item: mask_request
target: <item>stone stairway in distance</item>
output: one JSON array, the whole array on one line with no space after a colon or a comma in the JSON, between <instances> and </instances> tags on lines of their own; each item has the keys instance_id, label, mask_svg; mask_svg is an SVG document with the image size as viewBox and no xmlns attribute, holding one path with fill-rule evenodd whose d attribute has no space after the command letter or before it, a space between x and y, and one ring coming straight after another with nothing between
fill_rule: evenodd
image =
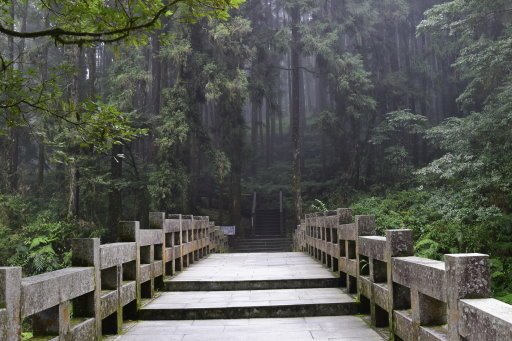
<instances>
[{"instance_id":1,"label":"stone stairway in distance","mask_svg":"<svg viewBox=\"0 0 512 341\"><path fill-rule=\"evenodd\" d=\"M258 209L256 213L255 227L252 235L237 238L231 246L231 251L236 253L265 252L287 252L291 251L292 241L290 237L281 236L280 231L280 213L279 209Z\"/></svg>"},{"instance_id":2,"label":"stone stairway in distance","mask_svg":"<svg viewBox=\"0 0 512 341\"><path fill-rule=\"evenodd\" d=\"M217 319L280 318L315 316L340 316L357 314L358 306L354 299L339 288L339 279L305 254L291 253L214 254L206 259L190 267L173 278L165 281L165 291L159 297L142 308L139 312L139 319L144 320L194 320Z\"/></svg>"}]
</instances>

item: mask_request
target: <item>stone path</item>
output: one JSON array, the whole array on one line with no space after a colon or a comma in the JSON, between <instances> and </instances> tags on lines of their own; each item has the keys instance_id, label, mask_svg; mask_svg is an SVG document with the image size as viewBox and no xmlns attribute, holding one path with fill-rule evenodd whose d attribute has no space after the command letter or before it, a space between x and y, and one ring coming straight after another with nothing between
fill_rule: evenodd
<instances>
[{"instance_id":1,"label":"stone path","mask_svg":"<svg viewBox=\"0 0 512 341\"><path fill-rule=\"evenodd\" d=\"M301 253L287 252L285 253L245 253L223 254L214 254L210 255L205 259L193 265L173 278L171 282L190 281L201 281L205 282L214 281L233 281L266 280L304 279L325 278L334 278L333 274L325 269L322 265L310 257Z\"/></svg>"},{"instance_id":2,"label":"stone path","mask_svg":"<svg viewBox=\"0 0 512 341\"><path fill-rule=\"evenodd\" d=\"M160 341L171 341L175 340L188 341L196 340L201 341L296 341L314 340L345 341L351 340L358 341L380 341L384 340L360 318L351 316L332 316L327 317L310 317L300 318L250 319L178 321L146 321L138 323L131 328L122 336L116 339L122 341L139 341L143 340Z\"/></svg>"},{"instance_id":3,"label":"stone path","mask_svg":"<svg viewBox=\"0 0 512 341\"><path fill-rule=\"evenodd\" d=\"M160 293L159 297L147 303L139 312L140 322L135 323L121 336L113 339L118 341L167 340L280 340L366 340L370 341L385 340L356 315L358 309L354 299L338 287L338 279L328 270L305 254L299 253L258 253L254 254L214 254L202 261L192 265L181 273L166 282L166 288L174 291Z\"/></svg>"},{"instance_id":4,"label":"stone path","mask_svg":"<svg viewBox=\"0 0 512 341\"><path fill-rule=\"evenodd\" d=\"M203 291L181 292L168 292L164 293L157 299L153 301L144 307L146 309L155 309L208 308L243 307L249 306L254 307L280 305L313 304L336 303L349 303L353 302L353 298L347 295L340 288L313 288L311 289L289 289L267 290L224 291Z\"/></svg>"}]
</instances>

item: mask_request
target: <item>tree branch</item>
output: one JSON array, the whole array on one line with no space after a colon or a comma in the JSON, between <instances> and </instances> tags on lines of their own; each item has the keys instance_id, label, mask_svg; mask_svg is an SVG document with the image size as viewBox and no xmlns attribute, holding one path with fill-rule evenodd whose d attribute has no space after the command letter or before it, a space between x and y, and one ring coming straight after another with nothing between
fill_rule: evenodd
<instances>
[{"instance_id":1,"label":"tree branch","mask_svg":"<svg viewBox=\"0 0 512 341\"><path fill-rule=\"evenodd\" d=\"M173 0L168 4L159 9L154 15L153 17L144 23L138 24L136 26L134 18L128 16L126 26L122 28L106 31L98 32L76 31L63 29L59 27L44 30L28 32L21 32L6 27L0 24L0 33L19 38L28 38L51 37L61 44L78 44L78 45L86 43L109 43L117 41L127 37L132 31L136 31L154 26L159 19L168 11L173 7L184 0ZM66 37L75 37L80 39L69 39Z\"/></svg>"}]
</instances>

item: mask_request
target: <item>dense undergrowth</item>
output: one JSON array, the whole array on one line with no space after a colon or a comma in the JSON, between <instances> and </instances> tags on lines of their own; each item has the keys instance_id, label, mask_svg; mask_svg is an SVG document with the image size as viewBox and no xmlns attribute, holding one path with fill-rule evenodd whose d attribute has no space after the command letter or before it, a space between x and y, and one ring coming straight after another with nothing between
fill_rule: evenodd
<instances>
[{"instance_id":1,"label":"dense undergrowth","mask_svg":"<svg viewBox=\"0 0 512 341\"><path fill-rule=\"evenodd\" d=\"M465 206L454 207L447 203L448 195L442 192L414 189L394 192L384 197L364 197L356 200L352 206L356 214L372 214L376 216L378 232L382 234L386 229L407 228L414 230L415 244L415 253L419 256L442 260L444 254L453 253L466 253L477 252L491 255L491 273L493 293L495 297L508 303L512 304L512 216L500 213L497 209L491 207L487 208Z\"/></svg>"},{"instance_id":2,"label":"dense undergrowth","mask_svg":"<svg viewBox=\"0 0 512 341\"><path fill-rule=\"evenodd\" d=\"M31 275L56 270L70 265L70 238L97 237L102 234L102 230L91 223L66 219L58 214L59 210L51 203L43 206L34 199L27 198L17 195L1 195L0 200L0 264L11 266L21 266L25 275Z\"/></svg>"}]
</instances>

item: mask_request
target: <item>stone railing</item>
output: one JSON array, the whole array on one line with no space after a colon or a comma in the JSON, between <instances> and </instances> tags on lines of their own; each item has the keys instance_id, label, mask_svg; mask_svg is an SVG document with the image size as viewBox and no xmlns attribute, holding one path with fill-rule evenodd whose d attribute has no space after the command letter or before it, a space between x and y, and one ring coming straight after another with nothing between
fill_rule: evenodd
<instances>
[{"instance_id":1,"label":"stone railing","mask_svg":"<svg viewBox=\"0 0 512 341\"><path fill-rule=\"evenodd\" d=\"M143 299L152 298L156 290L163 287L165 278L172 275L209 254L226 248L227 239L220 230L210 223L208 217L199 217L180 215L170 215L167 220L165 213L150 213L150 229L140 229L139 222L120 222L119 227L119 243L100 245L100 239L72 239L72 267L31 277L22 278L21 268L17 267L0 268L0 340L20 340L23 326L30 325L30 330L37 339L54 340L100 340L103 335L117 334L121 331L124 320L137 319L137 312Z\"/></svg>"},{"instance_id":2,"label":"stone railing","mask_svg":"<svg viewBox=\"0 0 512 341\"><path fill-rule=\"evenodd\" d=\"M389 327L394 340L462 340L467 341L512 340L512 306L490 298L490 273L488 256L481 254L453 254L444 256L444 261L437 261L413 256L412 230L387 230L385 237L376 236L375 218L371 216L356 216L354 220L350 209L339 209L335 211L307 215L295 232L294 242L296 250L306 252L340 275L340 283L349 293L356 294L359 300L361 313L370 314L372 326Z\"/></svg>"}]
</instances>

